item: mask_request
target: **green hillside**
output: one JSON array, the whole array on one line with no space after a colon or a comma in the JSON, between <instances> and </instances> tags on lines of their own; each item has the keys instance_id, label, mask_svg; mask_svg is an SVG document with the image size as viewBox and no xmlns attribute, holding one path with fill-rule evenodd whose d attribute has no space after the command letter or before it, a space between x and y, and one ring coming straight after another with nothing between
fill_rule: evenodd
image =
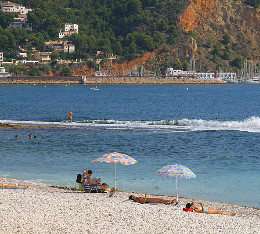
<instances>
[{"instance_id":1,"label":"green hillside","mask_svg":"<svg viewBox=\"0 0 260 234\"><path fill-rule=\"evenodd\" d=\"M118 62L130 60L160 48L167 54L164 59L158 58L161 67L174 66L177 68L187 68L187 62L193 56L184 54L188 50L191 38L196 41L198 48L194 55L197 60L201 60L202 69L208 66L213 69L220 66L240 68L245 59L257 58L259 55L259 47L247 54L243 54L239 47L239 43L233 43L232 35L234 29L230 28L229 32L224 32L218 40L213 36L209 35L201 35L200 28L187 32L178 26L180 17L191 2L187 0L71 0L13 0L13 2L20 4L33 10L28 14L28 22L33 24L33 32L22 29L9 29L8 27L15 16L11 14L4 13L0 10L0 51L3 51L5 59L18 58L18 53L22 49L27 50L30 56L34 49L41 51L53 51L45 46L45 42L51 40L57 40L60 29L63 29L65 23L79 24L79 33L66 38L70 42L75 45L75 52L70 54L58 53L53 53L53 58L72 59L86 59L95 54L97 50L115 54L120 56ZM247 0L243 2L254 7L260 7L260 0ZM174 48L181 51L175 55L170 53ZM250 44L250 38L245 39L241 38ZM218 25L211 25L212 29Z\"/></svg>"}]
</instances>

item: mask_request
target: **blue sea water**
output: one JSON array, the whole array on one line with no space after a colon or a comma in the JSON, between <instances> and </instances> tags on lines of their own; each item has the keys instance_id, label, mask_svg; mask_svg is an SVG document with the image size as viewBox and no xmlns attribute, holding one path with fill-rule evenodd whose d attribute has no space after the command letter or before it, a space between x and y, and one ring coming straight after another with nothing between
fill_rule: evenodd
<instances>
[{"instance_id":1,"label":"blue sea water","mask_svg":"<svg viewBox=\"0 0 260 234\"><path fill-rule=\"evenodd\" d=\"M92 90L90 85L0 85L0 123L51 126L57 126L61 128L35 129L0 129L0 177L6 177L29 181L40 184L77 187L75 180L78 173L91 169L94 177L101 177L102 181L114 187L115 164L95 163L91 161L104 154L116 151L130 155L139 162L134 165L116 165L117 187L121 190L144 192L156 194L176 195L175 179L155 176L156 171L166 165L177 164L188 166L196 175L196 179L178 179L178 196L249 206L260 207L260 104L260 87L256 85L236 85L106 85L98 86L99 90ZM73 113L73 123L67 123L67 115L70 109ZM32 139L28 138L30 132L37 137ZM14 139L17 134L19 139Z\"/></svg>"}]
</instances>

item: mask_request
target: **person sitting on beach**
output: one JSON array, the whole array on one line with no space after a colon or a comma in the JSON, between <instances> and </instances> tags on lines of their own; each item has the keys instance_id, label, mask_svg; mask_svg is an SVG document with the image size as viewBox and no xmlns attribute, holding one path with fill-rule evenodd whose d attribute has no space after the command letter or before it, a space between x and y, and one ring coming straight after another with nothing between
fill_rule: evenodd
<instances>
[{"instance_id":1,"label":"person sitting on beach","mask_svg":"<svg viewBox=\"0 0 260 234\"><path fill-rule=\"evenodd\" d=\"M186 206L186 208L183 208L183 211L187 211L199 213L214 214L228 215L235 216L235 213L230 214L226 212L225 212L215 209L207 207L204 207L203 203L199 202L200 206L202 207L200 208L194 205L194 198L191 203L187 203Z\"/></svg>"},{"instance_id":2,"label":"person sitting on beach","mask_svg":"<svg viewBox=\"0 0 260 234\"><path fill-rule=\"evenodd\" d=\"M83 188L97 186L97 188L99 192L112 191L112 188L108 188L110 187L105 183L101 184L101 180L100 178L96 179L91 179L91 175L94 173L90 170L89 169L86 175L85 176L85 180L83 177Z\"/></svg>"},{"instance_id":3,"label":"person sitting on beach","mask_svg":"<svg viewBox=\"0 0 260 234\"><path fill-rule=\"evenodd\" d=\"M129 200L133 200L134 201L142 204L149 203L158 203L167 204L165 205L173 204L177 205L178 203L176 199L170 200L168 200L160 198L147 198L147 194L146 192L145 197L135 197L134 195L130 195L129 198Z\"/></svg>"},{"instance_id":4,"label":"person sitting on beach","mask_svg":"<svg viewBox=\"0 0 260 234\"><path fill-rule=\"evenodd\" d=\"M25 189L29 188L29 186L25 186L13 184L9 184L1 183L0 181L0 188L5 189ZM1 182L3 180L1 179L0 179Z\"/></svg>"}]
</instances>

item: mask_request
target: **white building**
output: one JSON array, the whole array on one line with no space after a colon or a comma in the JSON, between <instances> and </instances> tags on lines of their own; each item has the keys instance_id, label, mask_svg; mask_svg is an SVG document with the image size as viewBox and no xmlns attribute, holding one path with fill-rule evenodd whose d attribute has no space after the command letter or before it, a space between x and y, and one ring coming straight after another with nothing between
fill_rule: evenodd
<instances>
[{"instance_id":1,"label":"white building","mask_svg":"<svg viewBox=\"0 0 260 234\"><path fill-rule=\"evenodd\" d=\"M48 43L48 45L47 46L54 49L57 52L71 53L75 52L75 45L71 44L67 44L69 43L64 41L62 42L54 42Z\"/></svg>"},{"instance_id":2,"label":"white building","mask_svg":"<svg viewBox=\"0 0 260 234\"><path fill-rule=\"evenodd\" d=\"M5 67L0 67L0 77L2 78L10 76L10 74L9 73L5 71Z\"/></svg>"},{"instance_id":3,"label":"white building","mask_svg":"<svg viewBox=\"0 0 260 234\"><path fill-rule=\"evenodd\" d=\"M32 27L31 24L27 23L27 19L25 18L14 18L14 21L10 24L9 28L11 29L18 28L23 28L27 30L32 31Z\"/></svg>"},{"instance_id":4,"label":"white building","mask_svg":"<svg viewBox=\"0 0 260 234\"><path fill-rule=\"evenodd\" d=\"M226 80L237 80L237 75L236 73L232 73L226 72L227 73L223 72L219 72L218 74L217 72L217 76L219 79Z\"/></svg>"},{"instance_id":5,"label":"white building","mask_svg":"<svg viewBox=\"0 0 260 234\"><path fill-rule=\"evenodd\" d=\"M215 79L216 77L215 78L216 74L214 73L195 73L198 78L201 79Z\"/></svg>"},{"instance_id":6,"label":"white building","mask_svg":"<svg viewBox=\"0 0 260 234\"><path fill-rule=\"evenodd\" d=\"M187 76L189 73L187 71L172 69L174 68L167 68L166 72L166 76L174 77L183 76Z\"/></svg>"},{"instance_id":7,"label":"white building","mask_svg":"<svg viewBox=\"0 0 260 234\"><path fill-rule=\"evenodd\" d=\"M31 9L26 9L25 7L18 5L20 4L13 3L9 1L5 2L0 2L0 8L3 12L8 13L26 14L28 14L29 11L31 11Z\"/></svg>"},{"instance_id":8,"label":"white building","mask_svg":"<svg viewBox=\"0 0 260 234\"><path fill-rule=\"evenodd\" d=\"M76 24L67 24L66 22L65 27L65 31L60 30L59 34L59 38L64 38L65 36L69 36L75 33L79 34L78 33L78 25Z\"/></svg>"},{"instance_id":9,"label":"white building","mask_svg":"<svg viewBox=\"0 0 260 234\"><path fill-rule=\"evenodd\" d=\"M67 24L66 22L65 27L65 32L74 31L76 33L78 33L78 25L76 24Z\"/></svg>"},{"instance_id":10,"label":"white building","mask_svg":"<svg viewBox=\"0 0 260 234\"><path fill-rule=\"evenodd\" d=\"M235 73L225 72L227 73L222 72L208 73L199 73L194 71L190 71L176 70L172 68L167 68L166 73L166 77L182 77L180 78L186 77L202 79L207 79L207 80L211 79L228 80L236 80L237 78L237 74Z\"/></svg>"},{"instance_id":11,"label":"white building","mask_svg":"<svg viewBox=\"0 0 260 234\"><path fill-rule=\"evenodd\" d=\"M27 58L28 57L27 53L23 52L21 52L20 51L19 56L23 58Z\"/></svg>"},{"instance_id":12,"label":"white building","mask_svg":"<svg viewBox=\"0 0 260 234\"><path fill-rule=\"evenodd\" d=\"M14 63L17 64L36 64L34 65L39 64L39 61L37 60L18 60Z\"/></svg>"}]
</instances>

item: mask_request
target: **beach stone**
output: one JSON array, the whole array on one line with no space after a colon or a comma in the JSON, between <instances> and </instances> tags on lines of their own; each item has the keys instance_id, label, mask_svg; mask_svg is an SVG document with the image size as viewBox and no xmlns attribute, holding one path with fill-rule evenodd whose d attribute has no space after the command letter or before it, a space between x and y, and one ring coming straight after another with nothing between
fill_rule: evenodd
<instances>
[{"instance_id":1,"label":"beach stone","mask_svg":"<svg viewBox=\"0 0 260 234\"><path fill-rule=\"evenodd\" d=\"M131 202L125 202L131 193L123 192L118 192L110 199L107 194L86 194L81 192L42 186L30 185L30 188L24 191L18 190L1 190L0 197L0 233L107 233L212 233L259 233L260 227L260 209L249 207L243 207L219 203L203 201L206 206L237 213L237 216L212 215L188 212L183 212L182 208L191 199L181 198L179 206L173 206L161 204L156 205L142 204ZM24 184L21 181L7 180L4 182ZM169 200L170 197L165 196L158 196ZM143 194L134 194L138 196L143 196Z\"/></svg>"}]
</instances>

